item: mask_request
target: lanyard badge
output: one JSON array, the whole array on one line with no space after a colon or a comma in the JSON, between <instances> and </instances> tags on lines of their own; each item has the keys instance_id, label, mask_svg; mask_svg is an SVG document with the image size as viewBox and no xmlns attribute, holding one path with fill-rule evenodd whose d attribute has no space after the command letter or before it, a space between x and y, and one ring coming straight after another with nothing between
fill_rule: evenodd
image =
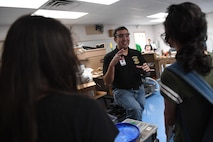
<instances>
[{"instance_id":1,"label":"lanyard badge","mask_svg":"<svg viewBox=\"0 0 213 142\"><path fill-rule=\"evenodd\" d=\"M121 66L125 66L126 64L126 62L124 58L123 58L119 60Z\"/></svg>"}]
</instances>

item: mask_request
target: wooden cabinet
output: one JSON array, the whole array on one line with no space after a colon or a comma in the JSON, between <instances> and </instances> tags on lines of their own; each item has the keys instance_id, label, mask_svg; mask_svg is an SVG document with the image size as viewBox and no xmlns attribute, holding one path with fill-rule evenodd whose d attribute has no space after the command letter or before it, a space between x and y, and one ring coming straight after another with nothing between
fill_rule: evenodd
<instances>
[{"instance_id":1,"label":"wooden cabinet","mask_svg":"<svg viewBox=\"0 0 213 142\"><path fill-rule=\"evenodd\" d=\"M100 67L102 68L103 64L103 59L106 53L106 49L104 48L96 48L98 49L83 50L80 52L76 51L79 50L80 49L76 49L75 48L77 56L81 63L82 64L86 65L84 66L90 68L91 68L95 70Z\"/></svg>"},{"instance_id":2,"label":"wooden cabinet","mask_svg":"<svg viewBox=\"0 0 213 142\"><path fill-rule=\"evenodd\" d=\"M156 68L155 56L156 57L155 53L143 53L143 56L149 66L151 70L149 77L153 78L154 79L158 78L157 77Z\"/></svg>"},{"instance_id":3,"label":"wooden cabinet","mask_svg":"<svg viewBox=\"0 0 213 142\"><path fill-rule=\"evenodd\" d=\"M81 63L85 65L85 67L94 69L94 71L97 71L98 68L102 68L103 64L103 59L106 53L106 49L104 48L99 48L95 49L85 50L81 48L75 48L75 52L77 56ZM78 88L79 89L81 93L86 94L95 98L96 99L98 99L103 97L108 94L107 93L105 90L98 90L96 89L98 84L94 81L92 81L87 83L79 85Z\"/></svg>"},{"instance_id":4,"label":"wooden cabinet","mask_svg":"<svg viewBox=\"0 0 213 142\"><path fill-rule=\"evenodd\" d=\"M155 63L156 61L156 66L157 78L160 78L160 76L163 71L165 67L175 62L176 61L175 57L165 56L161 56L163 57L159 57L154 60L156 60Z\"/></svg>"},{"instance_id":5,"label":"wooden cabinet","mask_svg":"<svg viewBox=\"0 0 213 142\"><path fill-rule=\"evenodd\" d=\"M166 66L175 62L175 57L165 56L163 56L157 57L155 53L144 53L143 56L147 62L151 69L151 72L150 77L154 78L155 79L159 79L161 74Z\"/></svg>"},{"instance_id":6,"label":"wooden cabinet","mask_svg":"<svg viewBox=\"0 0 213 142\"><path fill-rule=\"evenodd\" d=\"M93 81L90 82L78 85L77 87L80 93L87 95L96 99L98 99L108 94L106 93L108 92L104 91L96 90L96 83Z\"/></svg>"}]
</instances>

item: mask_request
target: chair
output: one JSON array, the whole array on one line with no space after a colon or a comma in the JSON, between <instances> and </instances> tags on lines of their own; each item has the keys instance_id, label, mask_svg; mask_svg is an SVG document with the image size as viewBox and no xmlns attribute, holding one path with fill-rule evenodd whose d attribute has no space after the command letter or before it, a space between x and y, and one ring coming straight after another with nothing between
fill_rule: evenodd
<instances>
[{"instance_id":1,"label":"chair","mask_svg":"<svg viewBox=\"0 0 213 142\"><path fill-rule=\"evenodd\" d=\"M106 110L109 115L110 117L111 115L110 119L111 117L114 123L115 121L115 116L117 118L116 122L122 122L125 118L126 120L126 110L122 107L117 104L114 100L113 94L111 86L106 86L103 81L102 77L98 77L100 78L94 78L93 80L95 81L96 85L96 90L98 91L102 91L107 92L107 95L103 96L102 98L103 98ZM112 117L113 115L114 117Z\"/></svg>"}]
</instances>

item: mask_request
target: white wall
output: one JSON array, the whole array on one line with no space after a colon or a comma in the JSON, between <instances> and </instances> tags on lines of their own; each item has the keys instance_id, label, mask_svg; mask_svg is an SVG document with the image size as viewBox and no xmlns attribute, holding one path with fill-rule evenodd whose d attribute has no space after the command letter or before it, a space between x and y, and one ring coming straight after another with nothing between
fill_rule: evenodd
<instances>
[{"instance_id":1,"label":"white wall","mask_svg":"<svg viewBox=\"0 0 213 142\"><path fill-rule=\"evenodd\" d=\"M207 45L207 49L208 51L213 53L213 13L211 13L207 15L208 27L208 36Z\"/></svg>"},{"instance_id":2,"label":"white wall","mask_svg":"<svg viewBox=\"0 0 213 142\"><path fill-rule=\"evenodd\" d=\"M0 41L3 41L5 38L9 28L9 26L0 26Z\"/></svg>"},{"instance_id":3,"label":"white wall","mask_svg":"<svg viewBox=\"0 0 213 142\"><path fill-rule=\"evenodd\" d=\"M159 47L158 46L157 52L159 52L160 54L161 50L166 51L167 51L171 48L166 44L165 44L160 35L164 33L164 29L163 24L160 24L158 25L153 26L154 32L155 33L154 38L158 43Z\"/></svg>"},{"instance_id":4,"label":"white wall","mask_svg":"<svg viewBox=\"0 0 213 142\"><path fill-rule=\"evenodd\" d=\"M96 46L96 44L104 43L107 49L107 51L110 51L110 46L109 48L110 43L112 43L114 48L116 44L115 43L113 37L109 37L109 33L107 32L111 29L114 29L120 26L126 26L128 29L130 33L130 48L134 48L135 50L134 32L144 32L146 35L147 40L149 38L153 39L154 38L153 27L151 26L135 26L117 25L104 25L104 30L103 34L89 35L86 34L85 25L67 25L67 27L72 27L71 29L73 36L74 42L80 44L78 45L92 46Z\"/></svg>"},{"instance_id":5,"label":"white wall","mask_svg":"<svg viewBox=\"0 0 213 142\"><path fill-rule=\"evenodd\" d=\"M207 45L207 49L209 52L213 52L213 13L210 13L206 15L208 24L208 30L207 32L208 36ZM155 34L154 35L154 39L158 41L159 41L160 48L165 51L167 51L170 47L164 43L165 42L161 39L160 34L164 33L164 29L163 24L161 24L153 26L153 30Z\"/></svg>"},{"instance_id":6,"label":"white wall","mask_svg":"<svg viewBox=\"0 0 213 142\"><path fill-rule=\"evenodd\" d=\"M163 41L160 36L160 34L164 33L164 28L162 24L158 24L160 25L150 26L136 26L116 25L104 25L104 30L103 34L91 35L87 35L86 33L85 26L87 25L65 25L70 29L72 29L72 33L74 41L77 45L77 43L83 44L86 46L96 46L96 44L105 43L105 45L107 49L107 51L110 51L109 46L109 45L111 42L115 48L115 44L113 38L114 37L109 37L108 30L117 28L119 26L125 26L129 29L130 35L130 48L135 48L135 43L133 33L136 32L144 32L146 35L146 39L150 38L153 41L157 43L159 48L158 51L165 50L163 51L167 51L169 48ZM208 38L207 43L208 51L212 52L213 50L213 13L209 13L208 15L207 13L208 29ZM0 26L0 41L2 41L5 39L9 26Z\"/></svg>"}]
</instances>

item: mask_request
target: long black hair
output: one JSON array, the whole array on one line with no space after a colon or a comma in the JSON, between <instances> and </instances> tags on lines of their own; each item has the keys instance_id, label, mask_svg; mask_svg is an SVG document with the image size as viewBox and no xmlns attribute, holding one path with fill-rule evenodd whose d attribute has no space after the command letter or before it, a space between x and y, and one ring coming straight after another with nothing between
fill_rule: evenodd
<instances>
[{"instance_id":1,"label":"long black hair","mask_svg":"<svg viewBox=\"0 0 213 142\"><path fill-rule=\"evenodd\" d=\"M188 72L192 70L196 70L199 73L204 75L210 72L211 66L209 58L209 56L205 54L204 53L207 48L206 46L207 34L207 25L206 16L197 5L189 2L185 2L177 5L172 5L168 7L168 15L164 23L165 31L165 40L168 44L169 43L169 39L171 39L179 42L182 46L178 51L176 55L176 59L183 67L186 72Z\"/></svg>"},{"instance_id":2,"label":"long black hair","mask_svg":"<svg viewBox=\"0 0 213 142\"><path fill-rule=\"evenodd\" d=\"M40 16L35 16L25 15L16 20L10 28L6 37L3 47L2 61L0 73L0 142L36 142L36 119L35 115L36 103L39 98L44 95L49 95L50 91L73 92L77 91L76 79L77 81L76 73L78 70L78 61L73 49L73 44L70 31L62 24L57 20Z\"/></svg>"}]
</instances>

